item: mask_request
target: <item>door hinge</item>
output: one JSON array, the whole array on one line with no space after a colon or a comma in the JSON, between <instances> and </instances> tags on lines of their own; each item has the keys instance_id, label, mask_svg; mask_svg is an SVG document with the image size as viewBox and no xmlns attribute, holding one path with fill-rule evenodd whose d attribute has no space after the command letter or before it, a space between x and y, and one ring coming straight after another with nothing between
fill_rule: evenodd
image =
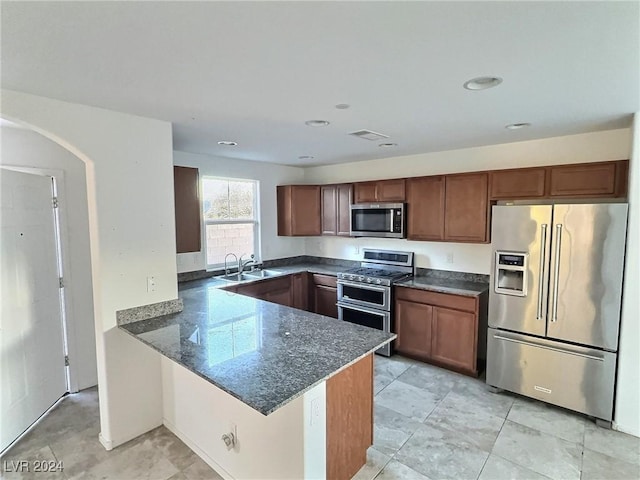
<instances>
[{"instance_id":1,"label":"door hinge","mask_svg":"<svg viewBox=\"0 0 640 480\"><path fill-rule=\"evenodd\" d=\"M59 204L58 199L57 197L53 197L52 201L53 203L53 208L58 208Z\"/></svg>"},{"instance_id":2,"label":"door hinge","mask_svg":"<svg viewBox=\"0 0 640 480\"><path fill-rule=\"evenodd\" d=\"M69 366L69 359L68 355L65 355L64 360L64 362L65 366Z\"/></svg>"},{"instance_id":3,"label":"door hinge","mask_svg":"<svg viewBox=\"0 0 640 480\"><path fill-rule=\"evenodd\" d=\"M63 277L59 277L59 287L60 289L64 288L64 282Z\"/></svg>"}]
</instances>

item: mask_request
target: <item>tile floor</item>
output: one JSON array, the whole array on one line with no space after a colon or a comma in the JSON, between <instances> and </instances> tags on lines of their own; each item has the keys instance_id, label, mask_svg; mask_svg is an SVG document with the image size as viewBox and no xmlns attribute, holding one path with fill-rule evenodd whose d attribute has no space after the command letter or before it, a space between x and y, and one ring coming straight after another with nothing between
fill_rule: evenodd
<instances>
[{"instance_id":1,"label":"tile floor","mask_svg":"<svg viewBox=\"0 0 640 480\"><path fill-rule=\"evenodd\" d=\"M397 356L389 358L375 356L375 422L374 445L369 449L367 464L355 475L354 480L499 479L640 479L640 439L597 427L585 417L507 393L488 393L484 382ZM98 441L99 423L97 390L91 389L67 397L26 436L2 458L2 467L13 460L55 460L64 462L64 471L56 475L22 474L0 470L1 479L83 479L124 480L151 479L174 480L217 479L221 478L166 428L160 427L109 452Z\"/></svg>"}]
</instances>

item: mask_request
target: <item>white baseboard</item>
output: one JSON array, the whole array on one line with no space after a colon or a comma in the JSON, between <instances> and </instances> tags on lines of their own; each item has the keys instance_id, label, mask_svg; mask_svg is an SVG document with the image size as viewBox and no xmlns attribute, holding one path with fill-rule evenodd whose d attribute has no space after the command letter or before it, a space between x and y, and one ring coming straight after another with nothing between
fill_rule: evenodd
<instances>
[{"instance_id":1,"label":"white baseboard","mask_svg":"<svg viewBox=\"0 0 640 480\"><path fill-rule=\"evenodd\" d=\"M165 419L163 419L164 426L178 437L182 441L213 469L226 480L235 480L235 478L229 474L226 470L210 457L194 442L186 435Z\"/></svg>"},{"instance_id":2,"label":"white baseboard","mask_svg":"<svg viewBox=\"0 0 640 480\"><path fill-rule=\"evenodd\" d=\"M102 435L102 433L98 433L100 434L98 435L99 441L108 452L114 448L113 443L109 440L105 439Z\"/></svg>"}]
</instances>

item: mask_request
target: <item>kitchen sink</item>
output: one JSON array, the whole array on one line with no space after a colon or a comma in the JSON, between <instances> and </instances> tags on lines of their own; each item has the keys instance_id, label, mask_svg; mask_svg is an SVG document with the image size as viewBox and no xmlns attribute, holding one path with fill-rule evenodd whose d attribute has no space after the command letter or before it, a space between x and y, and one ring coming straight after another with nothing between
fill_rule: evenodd
<instances>
[{"instance_id":1,"label":"kitchen sink","mask_svg":"<svg viewBox=\"0 0 640 480\"><path fill-rule=\"evenodd\" d=\"M231 274L215 277L215 278L228 282L238 282L250 280L254 280L257 278L254 276L248 276L250 275L244 273L240 274L234 273L235 274Z\"/></svg>"},{"instance_id":2,"label":"kitchen sink","mask_svg":"<svg viewBox=\"0 0 640 480\"><path fill-rule=\"evenodd\" d=\"M271 270L256 270L252 271L249 271L242 274L244 276L250 276L253 278L266 278L276 276L280 276L284 274L283 272Z\"/></svg>"}]
</instances>

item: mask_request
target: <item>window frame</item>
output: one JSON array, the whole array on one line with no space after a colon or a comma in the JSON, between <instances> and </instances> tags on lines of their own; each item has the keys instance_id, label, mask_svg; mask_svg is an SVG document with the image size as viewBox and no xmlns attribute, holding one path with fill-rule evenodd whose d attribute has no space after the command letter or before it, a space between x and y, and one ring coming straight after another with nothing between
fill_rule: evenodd
<instances>
[{"instance_id":1,"label":"window frame","mask_svg":"<svg viewBox=\"0 0 640 480\"><path fill-rule=\"evenodd\" d=\"M209 264L208 260L207 243L207 225L253 224L254 248L254 261L261 264L261 236L260 232L261 214L259 207L260 181L248 178L227 177L212 175L201 175L200 179L201 203L202 237L204 260L206 271L214 271L224 269L224 263L216 264ZM219 220L206 219L204 188L204 182L209 179L214 180L235 181L250 182L253 186L253 219ZM241 253L230 252L236 254L239 260Z\"/></svg>"}]
</instances>

